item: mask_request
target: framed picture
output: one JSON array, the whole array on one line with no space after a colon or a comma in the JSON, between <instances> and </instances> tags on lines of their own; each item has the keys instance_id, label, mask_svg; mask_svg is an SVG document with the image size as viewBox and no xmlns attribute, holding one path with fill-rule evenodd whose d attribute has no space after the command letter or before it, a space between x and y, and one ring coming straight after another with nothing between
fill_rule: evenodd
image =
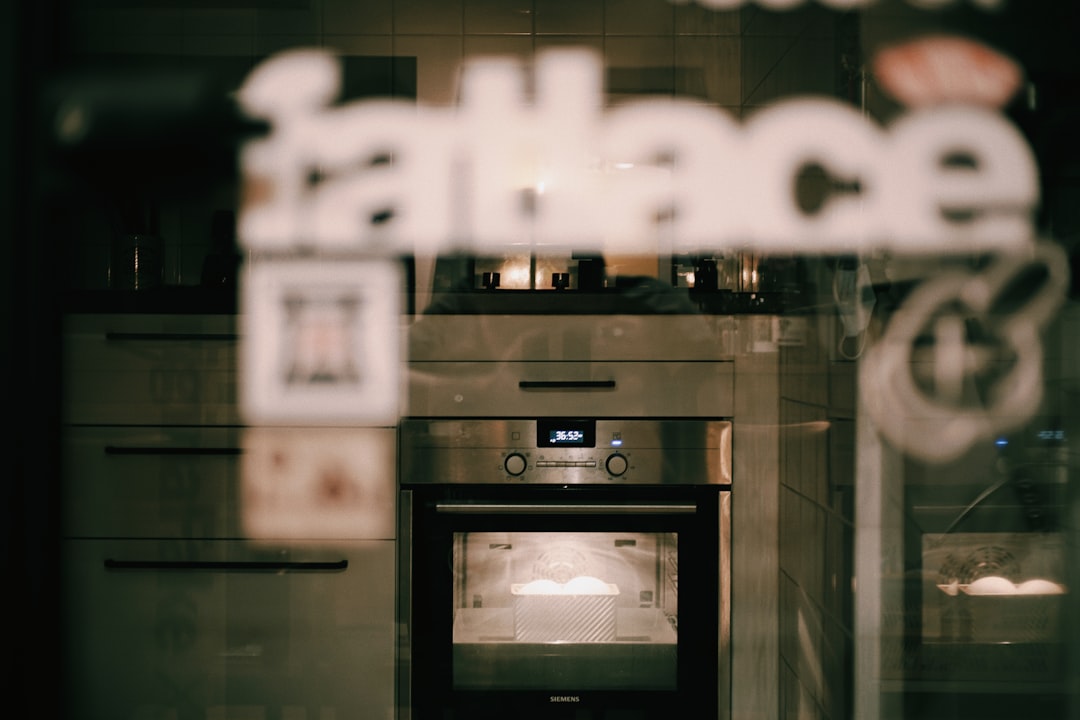
<instances>
[{"instance_id":1,"label":"framed picture","mask_svg":"<svg viewBox=\"0 0 1080 720\"><path fill-rule=\"evenodd\" d=\"M396 429L389 427L300 427L260 426L245 429L242 462L242 517L245 536L256 541L366 539L383 539L394 536L396 520Z\"/></svg>"},{"instance_id":2,"label":"framed picture","mask_svg":"<svg viewBox=\"0 0 1080 720\"><path fill-rule=\"evenodd\" d=\"M245 274L241 293L240 406L244 421L251 425L396 425L402 389L399 341L401 270L393 260L277 258L252 261Z\"/></svg>"}]
</instances>

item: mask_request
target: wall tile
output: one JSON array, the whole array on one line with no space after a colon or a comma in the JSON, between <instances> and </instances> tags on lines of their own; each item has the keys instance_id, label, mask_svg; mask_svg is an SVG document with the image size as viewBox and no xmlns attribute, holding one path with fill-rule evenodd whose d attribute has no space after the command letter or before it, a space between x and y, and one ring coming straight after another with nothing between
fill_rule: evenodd
<instances>
[{"instance_id":1,"label":"wall tile","mask_svg":"<svg viewBox=\"0 0 1080 720\"><path fill-rule=\"evenodd\" d=\"M850 645L851 628L843 628L830 619L826 619L823 637L824 643L821 656L823 671L823 681L822 694L819 699L825 716L829 718L843 718L852 716L849 710L849 696L853 681L850 670L851 643Z\"/></svg>"},{"instance_id":2,"label":"wall tile","mask_svg":"<svg viewBox=\"0 0 1080 720\"><path fill-rule=\"evenodd\" d=\"M738 104L741 96L741 79L740 62L741 40L736 36L696 37L676 36L674 47L675 66L694 72L686 74L688 79L693 77L694 87L676 86L676 94L696 97L721 106ZM699 77L701 82L700 89L695 85Z\"/></svg>"},{"instance_id":3,"label":"wall tile","mask_svg":"<svg viewBox=\"0 0 1080 720\"><path fill-rule=\"evenodd\" d=\"M799 7L789 10L771 11L754 4L746 6L741 13L742 22L741 33L748 36L764 35L768 36L783 35L789 36L830 37L834 34L839 15L834 11L815 2L808 2Z\"/></svg>"},{"instance_id":4,"label":"wall tile","mask_svg":"<svg viewBox=\"0 0 1080 720\"><path fill-rule=\"evenodd\" d=\"M538 34L591 34L600 35L604 33L604 4L600 2L584 2L580 0L535 0L535 29Z\"/></svg>"},{"instance_id":5,"label":"wall tile","mask_svg":"<svg viewBox=\"0 0 1080 720\"><path fill-rule=\"evenodd\" d=\"M819 506L811 502L805 502L802 508L802 524L806 533L803 545L804 550L801 586L805 595L813 601L816 605L820 605L824 592L824 564L825 530L824 513Z\"/></svg>"},{"instance_id":6,"label":"wall tile","mask_svg":"<svg viewBox=\"0 0 1080 720\"><path fill-rule=\"evenodd\" d=\"M830 512L826 512L823 519L824 525L822 548L822 555L824 562L823 581L823 595L820 599L823 612L826 616L834 619L842 617L844 596L839 589L845 572L843 548L838 544L844 539L842 521L838 516Z\"/></svg>"},{"instance_id":7,"label":"wall tile","mask_svg":"<svg viewBox=\"0 0 1080 720\"><path fill-rule=\"evenodd\" d=\"M534 43L531 35L465 35L463 43L465 59L480 55L495 55L510 56L528 60L532 58L534 50Z\"/></svg>"},{"instance_id":8,"label":"wall tile","mask_svg":"<svg viewBox=\"0 0 1080 720\"><path fill-rule=\"evenodd\" d=\"M158 34L136 34L120 34L96 35L86 38L86 42L80 45L80 51L103 56L154 55L183 55L184 37L180 35Z\"/></svg>"},{"instance_id":9,"label":"wall tile","mask_svg":"<svg viewBox=\"0 0 1080 720\"><path fill-rule=\"evenodd\" d=\"M605 43L602 36L568 34L564 35L552 34L554 35L536 35L534 45L537 52L553 48L590 48L602 55L604 51Z\"/></svg>"},{"instance_id":10,"label":"wall tile","mask_svg":"<svg viewBox=\"0 0 1080 720\"><path fill-rule=\"evenodd\" d=\"M674 50L672 37L658 38L632 37L607 37L605 44L607 83L609 100L613 102L636 99L643 95L672 97L675 91Z\"/></svg>"},{"instance_id":11,"label":"wall tile","mask_svg":"<svg viewBox=\"0 0 1080 720\"><path fill-rule=\"evenodd\" d=\"M321 38L316 34L286 34L282 35L261 35L256 37L254 41L254 49L255 57L261 60L271 55L291 50L321 46Z\"/></svg>"},{"instance_id":12,"label":"wall tile","mask_svg":"<svg viewBox=\"0 0 1080 720\"><path fill-rule=\"evenodd\" d=\"M929 13L918 7L916 3L894 2L873 3L860 12L859 30L861 37L861 43L864 48L876 48L882 44L940 31L950 32L948 13Z\"/></svg>"},{"instance_id":13,"label":"wall tile","mask_svg":"<svg viewBox=\"0 0 1080 720\"><path fill-rule=\"evenodd\" d=\"M464 32L471 34L491 34L495 33L530 34L533 30L533 0L464 0Z\"/></svg>"},{"instance_id":14,"label":"wall tile","mask_svg":"<svg viewBox=\"0 0 1080 720\"><path fill-rule=\"evenodd\" d=\"M343 55L374 56L393 56L394 42L393 37L388 35L326 35L323 39L324 46Z\"/></svg>"},{"instance_id":15,"label":"wall tile","mask_svg":"<svg viewBox=\"0 0 1080 720\"><path fill-rule=\"evenodd\" d=\"M674 30L675 34L700 35L736 35L741 32L742 14L739 9L731 10L716 10L704 6L697 2L690 2L675 6Z\"/></svg>"},{"instance_id":16,"label":"wall tile","mask_svg":"<svg viewBox=\"0 0 1080 720\"><path fill-rule=\"evenodd\" d=\"M302 9L283 8L261 9L257 12L254 24L255 32L262 34L319 33L323 30L325 10L316 3ZM355 3L364 7L367 3Z\"/></svg>"},{"instance_id":17,"label":"wall tile","mask_svg":"<svg viewBox=\"0 0 1080 720\"><path fill-rule=\"evenodd\" d=\"M804 591L800 595L800 605L798 609L796 621L799 635L799 652L796 670L802 684L815 703L824 695L825 672L822 660L823 653L824 631L822 614L811 596Z\"/></svg>"},{"instance_id":18,"label":"wall tile","mask_svg":"<svg viewBox=\"0 0 1080 720\"><path fill-rule=\"evenodd\" d=\"M73 12L72 27L74 33L80 35L115 35L136 34L159 35L179 35L185 32L184 16L186 11L182 9L162 9L153 10L135 9L98 9Z\"/></svg>"},{"instance_id":19,"label":"wall tile","mask_svg":"<svg viewBox=\"0 0 1080 720\"><path fill-rule=\"evenodd\" d=\"M184 10L182 31L187 34L242 35L249 35L255 31L258 17L263 11L257 11L253 9L231 8L200 8ZM311 21L315 20L315 12L304 13L309 16Z\"/></svg>"},{"instance_id":20,"label":"wall tile","mask_svg":"<svg viewBox=\"0 0 1080 720\"><path fill-rule=\"evenodd\" d=\"M801 720L798 710L798 704L799 688L798 679L789 667L782 662L780 666L779 691L780 704L778 717L782 720Z\"/></svg>"},{"instance_id":21,"label":"wall tile","mask_svg":"<svg viewBox=\"0 0 1080 720\"><path fill-rule=\"evenodd\" d=\"M417 89L416 58L404 56L391 57L391 52L374 53L366 50L360 53L342 55L342 98L346 101L374 98L390 98L401 99L411 102L415 100Z\"/></svg>"},{"instance_id":22,"label":"wall tile","mask_svg":"<svg viewBox=\"0 0 1080 720\"><path fill-rule=\"evenodd\" d=\"M432 106L457 106L459 77L463 56L462 36L458 35L440 35L436 36L398 36L394 43L394 54L400 56L413 56L417 58L417 98L419 103Z\"/></svg>"},{"instance_id":23,"label":"wall tile","mask_svg":"<svg viewBox=\"0 0 1080 720\"><path fill-rule=\"evenodd\" d=\"M393 8L394 34L460 34L463 30L463 0L394 0Z\"/></svg>"},{"instance_id":24,"label":"wall tile","mask_svg":"<svg viewBox=\"0 0 1080 720\"><path fill-rule=\"evenodd\" d=\"M394 30L393 24L394 18L393 12L394 0L321 0L322 5L321 16L321 31L328 33L369 34L391 34Z\"/></svg>"},{"instance_id":25,"label":"wall tile","mask_svg":"<svg viewBox=\"0 0 1080 720\"><path fill-rule=\"evenodd\" d=\"M799 650L798 613L800 604L799 597L799 589L790 576L782 574L779 590L780 594L779 613L779 638L778 642L780 656L789 667L794 667L798 664Z\"/></svg>"},{"instance_id":26,"label":"wall tile","mask_svg":"<svg viewBox=\"0 0 1080 720\"><path fill-rule=\"evenodd\" d=\"M670 37L674 28L675 6L670 0L604 0L604 32L608 35L661 35Z\"/></svg>"},{"instance_id":27,"label":"wall tile","mask_svg":"<svg viewBox=\"0 0 1080 720\"><path fill-rule=\"evenodd\" d=\"M240 36L195 34L185 36L183 40L182 52L186 55L197 56L219 56L223 57L234 56L251 59L255 50L255 40L253 35Z\"/></svg>"},{"instance_id":28,"label":"wall tile","mask_svg":"<svg viewBox=\"0 0 1080 720\"><path fill-rule=\"evenodd\" d=\"M743 45L744 84L742 89L744 103L759 106L794 95L833 95L836 90L836 73L833 41L826 39L776 37L760 37L746 40Z\"/></svg>"},{"instance_id":29,"label":"wall tile","mask_svg":"<svg viewBox=\"0 0 1080 720\"><path fill-rule=\"evenodd\" d=\"M800 482L802 477L799 471L800 455L800 449L797 439L797 430L799 419L799 405L785 397L781 397L780 404L780 455L781 483L797 492L801 492Z\"/></svg>"},{"instance_id":30,"label":"wall tile","mask_svg":"<svg viewBox=\"0 0 1080 720\"><path fill-rule=\"evenodd\" d=\"M672 38L668 37L659 38L645 37L607 37L605 44L606 60L609 67L637 68L654 67L672 67L674 63L674 44Z\"/></svg>"},{"instance_id":31,"label":"wall tile","mask_svg":"<svg viewBox=\"0 0 1080 720\"><path fill-rule=\"evenodd\" d=\"M779 537L778 551L779 555L778 563L780 568L794 578L793 574L797 572L797 567L799 559L797 555L799 544L802 540L797 522L799 517L798 511L801 500L799 495L788 486L783 486L780 491L779 498L779 512L781 519L778 529Z\"/></svg>"}]
</instances>

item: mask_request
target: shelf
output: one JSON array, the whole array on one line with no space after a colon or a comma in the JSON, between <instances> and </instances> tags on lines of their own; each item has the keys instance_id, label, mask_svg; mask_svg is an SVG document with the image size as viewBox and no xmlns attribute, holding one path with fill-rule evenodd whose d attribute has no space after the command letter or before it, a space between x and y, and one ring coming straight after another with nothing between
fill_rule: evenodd
<instances>
[{"instance_id":1,"label":"shelf","mask_svg":"<svg viewBox=\"0 0 1080 720\"><path fill-rule=\"evenodd\" d=\"M134 314L236 314L238 305L236 288L222 287L179 286L142 290L96 290L74 291L64 294L61 300L61 310L67 314L115 313Z\"/></svg>"}]
</instances>

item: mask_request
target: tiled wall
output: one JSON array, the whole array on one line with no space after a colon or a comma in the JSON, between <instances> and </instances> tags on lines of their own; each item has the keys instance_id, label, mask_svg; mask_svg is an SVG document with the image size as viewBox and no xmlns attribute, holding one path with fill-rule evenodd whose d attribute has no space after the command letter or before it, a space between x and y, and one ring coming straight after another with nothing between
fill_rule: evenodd
<instances>
[{"instance_id":1,"label":"tiled wall","mask_svg":"<svg viewBox=\"0 0 1080 720\"><path fill-rule=\"evenodd\" d=\"M837 358L835 348L838 320L829 313L809 319L810 328L805 345L782 349L780 364L780 582L780 689L781 717L835 719L851 716L851 694L853 569L851 552L854 544L854 362Z\"/></svg>"},{"instance_id":2,"label":"tiled wall","mask_svg":"<svg viewBox=\"0 0 1080 720\"><path fill-rule=\"evenodd\" d=\"M73 52L81 56L124 58L140 64L165 57L216 75L226 86L236 86L259 60L280 50L302 46L324 46L348 56L411 56L417 58L416 99L436 107L456 104L458 72L464 59L484 54L506 54L528 59L544 49L563 46L590 47L602 52L607 66L612 102L642 94L677 94L697 97L737 115L790 93L836 94L838 86L836 16L809 2L794 12L767 13L751 2L734 11L717 12L694 3L676 3L669 0L226 0L198 3L139 0L82 0L76 3L71 36ZM165 282L171 285L197 285L203 260L209 248L212 211L235 206L236 188L228 183L210 183L187 198L161 203L160 233L166 245ZM73 286L80 288L104 287L108 269L108 243L112 230L91 207L72 250Z\"/></svg>"}]
</instances>

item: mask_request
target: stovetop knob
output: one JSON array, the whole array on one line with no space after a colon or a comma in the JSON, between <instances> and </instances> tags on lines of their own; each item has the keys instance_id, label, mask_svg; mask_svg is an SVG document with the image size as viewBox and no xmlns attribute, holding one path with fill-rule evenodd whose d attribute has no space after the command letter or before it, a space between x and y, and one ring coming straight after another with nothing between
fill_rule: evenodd
<instances>
[{"instance_id":1,"label":"stovetop knob","mask_svg":"<svg viewBox=\"0 0 1080 720\"><path fill-rule=\"evenodd\" d=\"M519 453L512 453L504 459L504 467L507 473L513 476L519 476L526 470L527 464L525 457Z\"/></svg>"},{"instance_id":2,"label":"stovetop knob","mask_svg":"<svg viewBox=\"0 0 1080 720\"><path fill-rule=\"evenodd\" d=\"M609 474L616 477L624 474L628 468L628 461L625 455L617 453L609 455L606 461L606 468Z\"/></svg>"}]
</instances>

